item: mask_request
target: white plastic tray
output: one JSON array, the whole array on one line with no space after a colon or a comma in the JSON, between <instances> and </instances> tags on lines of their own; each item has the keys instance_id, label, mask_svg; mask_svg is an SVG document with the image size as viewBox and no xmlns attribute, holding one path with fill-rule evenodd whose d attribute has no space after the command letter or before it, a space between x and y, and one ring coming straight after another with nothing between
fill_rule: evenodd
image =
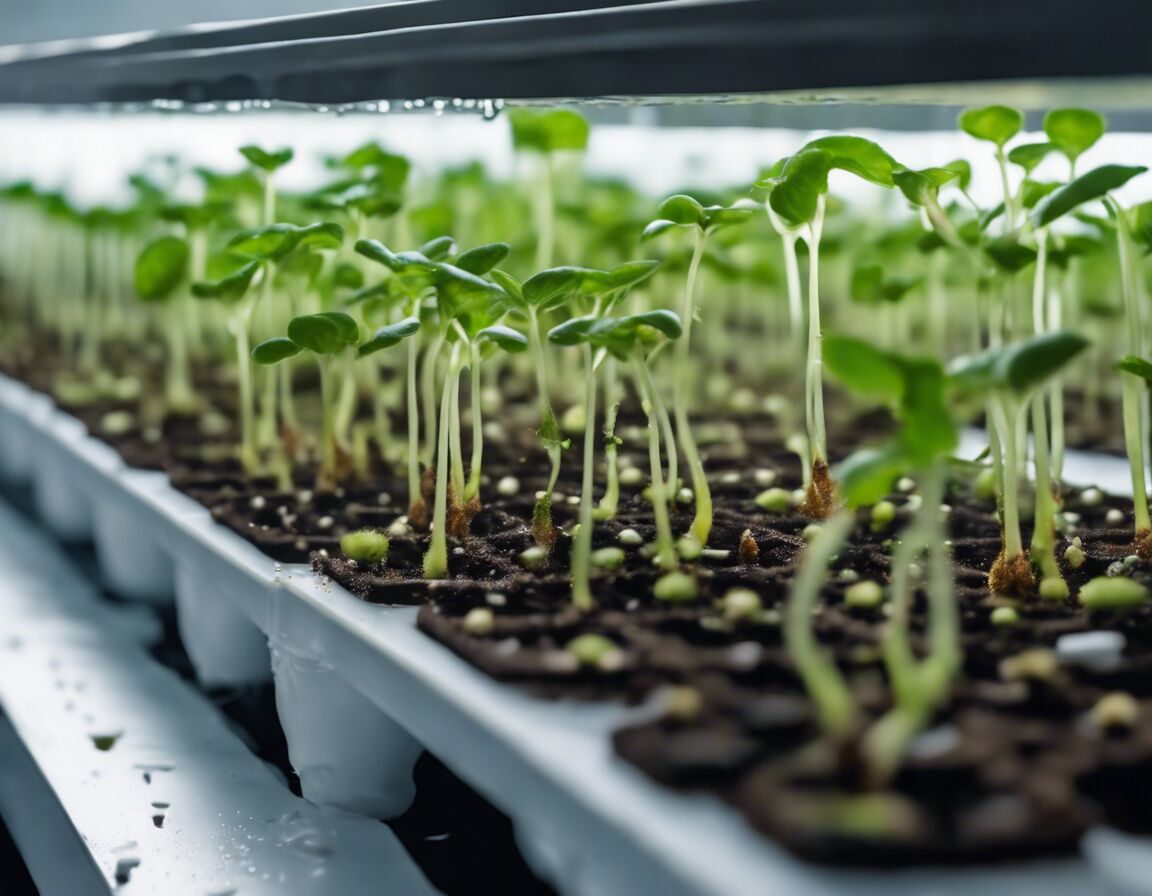
<instances>
[{"instance_id":1,"label":"white plastic tray","mask_svg":"<svg viewBox=\"0 0 1152 896\"><path fill-rule=\"evenodd\" d=\"M430 894L434 893L392 832L374 820L313 805L293 795L279 774L253 755L208 701L150 658L129 632L142 630L118 617L138 613L103 602L56 544L0 500L0 564L5 569L0 610L0 809L42 894L112 893L168 896L219 894ZM115 738L110 749L98 749L94 738Z\"/></svg>"}]
</instances>

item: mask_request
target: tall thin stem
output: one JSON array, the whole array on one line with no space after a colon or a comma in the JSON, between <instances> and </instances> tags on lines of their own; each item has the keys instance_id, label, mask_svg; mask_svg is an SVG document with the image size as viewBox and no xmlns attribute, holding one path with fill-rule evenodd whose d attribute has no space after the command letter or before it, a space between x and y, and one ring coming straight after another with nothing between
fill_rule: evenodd
<instances>
[{"instance_id":1,"label":"tall thin stem","mask_svg":"<svg viewBox=\"0 0 1152 896\"><path fill-rule=\"evenodd\" d=\"M448 577L447 532L447 500L449 456L449 437L451 394L455 384L459 353L459 343L454 347L444 382L440 400L437 455L436 460L436 484L430 545L424 559L424 576L428 579L440 579Z\"/></svg>"},{"instance_id":2,"label":"tall thin stem","mask_svg":"<svg viewBox=\"0 0 1152 896\"><path fill-rule=\"evenodd\" d=\"M827 460L827 451L823 400L819 275L819 245L821 237L825 204L825 199L822 194L818 200L816 214L808 226L806 239L809 249L808 310L808 360L806 372L806 407L811 467L817 462Z\"/></svg>"},{"instance_id":3,"label":"tall thin stem","mask_svg":"<svg viewBox=\"0 0 1152 896\"><path fill-rule=\"evenodd\" d=\"M417 395L417 363L419 351L419 336L414 336L408 342L407 353L406 388L408 456L407 456L409 507L414 506L421 498L420 481L419 434L420 410Z\"/></svg>"},{"instance_id":4,"label":"tall thin stem","mask_svg":"<svg viewBox=\"0 0 1152 896\"><path fill-rule=\"evenodd\" d=\"M686 391L690 366L690 342L695 309L696 284L700 265L706 244L706 232L695 227L693 252L689 266L681 311L683 333L674 346L673 407L677 434L691 473L696 511L689 533L702 545L706 543L712 526L713 511L710 489L688 417Z\"/></svg>"},{"instance_id":5,"label":"tall thin stem","mask_svg":"<svg viewBox=\"0 0 1152 896\"><path fill-rule=\"evenodd\" d=\"M463 496L465 501L469 501L478 496L480 487L483 450L483 436L481 386L480 353L478 346L474 342L470 347L470 401L472 448L468 482Z\"/></svg>"},{"instance_id":6,"label":"tall thin stem","mask_svg":"<svg viewBox=\"0 0 1152 896\"><path fill-rule=\"evenodd\" d=\"M855 701L835 662L827 657L816 640L812 627L818 599L833 557L840 551L851 529L853 517L842 511L824 521L820 532L805 550L800 570L794 581L785 610L784 637L786 647L813 703L822 728L831 738L843 740L850 735L856 718Z\"/></svg>"},{"instance_id":7,"label":"tall thin stem","mask_svg":"<svg viewBox=\"0 0 1152 896\"><path fill-rule=\"evenodd\" d=\"M573 604L580 610L589 610L594 603L590 583L590 563L593 529L593 475L595 458L596 408L597 393L594 361L591 346L584 343L582 350L585 372L585 423L579 519L579 528L572 547L572 592Z\"/></svg>"},{"instance_id":8,"label":"tall thin stem","mask_svg":"<svg viewBox=\"0 0 1152 896\"><path fill-rule=\"evenodd\" d=\"M652 501L656 534L658 564L667 571L677 566L677 558L668 510L668 501L661 466L659 429L655 409L649 387L650 377L647 371L645 359L638 352L632 359L633 369L640 397L647 410L647 422Z\"/></svg>"}]
</instances>

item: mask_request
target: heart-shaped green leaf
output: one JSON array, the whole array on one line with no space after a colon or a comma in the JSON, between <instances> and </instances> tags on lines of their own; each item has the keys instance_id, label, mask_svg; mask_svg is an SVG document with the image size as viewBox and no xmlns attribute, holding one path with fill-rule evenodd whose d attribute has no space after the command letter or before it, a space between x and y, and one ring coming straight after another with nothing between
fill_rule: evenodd
<instances>
[{"instance_id":1,"label":"heart-shaped green leaf","mask_svg":"<svg viewBox=\"0 0 1152 896\"><path fill-rule=\"evenodd\" d=\"M850 508L873 506L891 493L897 480L909 471L910 462L900 453L898 444L891 443L881 448L867 448L856 451L837 466L836 475L842 500Z\"/></svg>"},{"instance_id":2,"label":"heart-shaped green leaf","mask_svg":"<svg viewBox=\"0 0 1152 896\"><path fill-rule=\"evenodd\" d=\"M507 257L510 251L510 247L507 243L497 242L476 247L461 254L454 262L455 266L463 270L476 275L480 275L488 273Z\"/></svg>"},{"instance_id":3,"label":"heart-shaped green leaf","mask_svg":"<svg viewBox=\"0 0 1152 896\"><path fill-rule=\"evenodd\" d=\"M893 186L893 173L901 167L898 162L876 143L867 139L850 135L834 135L815 139L806 144L803 150L820 150L829 156L829 167L846 171L871 182L884 186Z\"/></svg>"},{"instance_id":4,"label":"heart-shaped green leaf","mask_svg":"<svg viewBox=\"0 0 1152 896\"><path fill-rule=\"evenodd\" d=\"M1007 157L1010 162L1024 169L1027 174L1035 169L1048 155L1058 149L1053 143L1045 142L1038 143L1022 144L1010 150Z\"/></svg>"},{"instance_id":5,"label":"heart-shaped green leaf","mask_svg":"<svg viewBox=\"0 0 1152 896\"><path fill-rule=\"evenodd\" d=\"M190 252L186 240L173 236L163 236L146 245L137 258L134 271L134 282L137 295L146 302L159 302L170 298L182 284L187 276Z\"/></svg>"},{"instance_id":6,"label":"heart-shaped green leaf","mask_svg":"<svg viewBox=\"0 0 1152 896\"><path fill-rule=\"evenodd\" d=\"M1081 154L1093 146L1105 132L1107 124L1104 116L1091 110L1076 108L1063 108L1049 111L1044 118L1043 128L1051 143L1071 161L1075 161Z\"/></svg>"},{"instance_id":7,"label":"heart-shaped green leaf","mask_svg":"<svg viewBox=\"0 0 1152 896\"><path fill-rule=\"evenodd\" d=\"M1037 252L1034 248L1020 244L1015 236L1009 235L989 241L984 247L984 251L988 256L1000 269L1009 273L1016 273L1034 262L1037 256Z\"/></svg>"},{"instance_id":8,"label":"heart-shaped green leaf","mask_svg":"<svg viewBox=\"0 0 1152 896\"><path fill-rule=\"evenodd\" d=\"M789 158L769 198L770 208L793 227L805 224L812 220L817 213L819 198L828 191L828 176L832 166L832 157L820 149L806 149Z\"/></svg>"},{"instance_id":9,"label":"heart-shaped green leaf","mask_svg":"<svg viewBox=\"0 0 1152 896\"><path fill-rule=\"evenodd\" d=\"M396 323L379 328L371 339L359 346L357 354L361 357L366 356L395 345L418 332L421 324L418 317L409 317Z\"/></svg>"},{"instance_id":10,"label":"heart-shaped green leaf","mask_svg":"<svg viewBox=\"0 0 1152 896\"><path fill-rule=\"evenodd\" d=\"M975 138L991 142L1001 148L1022 129L1024 121L1023 115L1019 110L1001 105L991 105L983 107L965 109L959 116L958 123L962 130Z\"/></svg>"},{"instance_id":11,"label":"heart-shaped green leaf","mask_svg":"<svg viewBox=\"0 0 1152 896\"><path fill-rule=\"evenodd\" d=\"M191 288L193 295L199 298L214 298L226 301L236 301L243 297L250 285L255 274L261 267L261 263L257 261L250 261L234 271L215 281L200 281L192 284Z\"/></svg>"},{"instance_id":12,"label":"heart-shaped green leaf","mask_svg":"<svg viewBox=\"0 0 1152 896\"><path fill-rule=\"evenodd\" d=\"M899 361L890 354L861 339L839 335L826 335L823 340L822 356L824 365L834 376L855 392L897 402L902 397L905 383L903 369Z\"/></svg>"},{"instance_id":13,"label":"heart-shaped green leaf","mask_svg":"<svg viewBox=\"0 0 1152 896\"><path fill-rule=\"evenodd\" d=\"M489 342L508 353L520 353L528 348L528 340L523 334L509 327L502 325L493 325L480 330L475 338L480 342Z\"/></svg>"},{"instance_id":14,"label":"heart-shaped green leaf","mask_svg":"<svg viewBox=\"0 0 1152 896\"><path fill-rule=\"evenodd\" d=\"M267 151L255 145L247 145L241 147L239 151L254 166L268 172L274 171L291 161L294 155L292 148L285 148L274 151Z\"/></svg>"},{"instance_id":15,"label":"heart-shaped green leaf","mask_svg":"<svg viewBox=\"0 0 1152 896\"><path fill-rule=\"evenodd\" d=\"M279 363L296 355L301 351L301 347L287 337L274 337L263 342L254 347L251 352L251 359L258 364L267 366Z\"/></svg>"},{"instance_id":16,"label":"heart-shaped green leaf","mask_svg":"<svg viewBox=\"0 0 1152 896\"><path fill-rule=\"evenodd\" d=\"M300 347L321 355L335 355L359 341L359 329L354 319L342 312L325 312L317 314L304 315L293 318L288 324L288 338Z\"/></svg>"}]
</instances>

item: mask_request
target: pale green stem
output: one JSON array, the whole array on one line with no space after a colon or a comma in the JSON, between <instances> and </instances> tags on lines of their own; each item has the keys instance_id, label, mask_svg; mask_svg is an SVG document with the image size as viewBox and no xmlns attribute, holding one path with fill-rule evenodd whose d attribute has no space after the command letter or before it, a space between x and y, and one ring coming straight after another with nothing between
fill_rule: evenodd
<instances>
[{"instance_id":1,"label":"pale green stem","mask_svg":"<svg viewBox=\"0 0 1152 896\"><path fill-rule=\"evenodd\" d=\"M691 366L690 343L695 313L695 297L698 272L706 244L706 233L697 227L694 231L694 248L689 266L681 311L683 332L674 347L673 396L673 411L680 443L690 470L696 508L695 516L689 532L701 545L706 544L711 530L713 514L711 492L687 414L687 380ZM670 476L673 490L677 485L670 450Z\"/></svg>"},{"instance_id":2,"label":"pale green stem","mask_svg":"<svg viewBox=\"0 0 1152 896\"><path fill-rule=\"evenodd\" d=\"M960 664L959 625L950 557L940 507L943 496L944 467L938 462L920 476L922 487L920 508L893 555L891 589L891 621L885 634L884 655L893 694L894 707L867 731L862 748L872 784L877 787L887 784L912 740L928 721L934 708L946 697ZM929 611L928 636L929 656L917 661L908 638L908 619L913 591L910 568L924 550L928 551L929 567L926 591Z\"/></svg>"},{"instance_id":3,"label":"pale green stem","mask_svg":"<svg viewBox=\"0 0 1152 896\"><path fill-rule=\"evenodd\" d=\"M471 460L468 480L463 497L466 502L478 496L480 488L483 451L483 442L480 355L479 348L473 343L470 347L470 400L472 447Z\"/></svg>"},{"instance_id":4,"label":"pale green stem","mask_svg":"<svg viewBox=\"0 0 1152 896\"><path fill-rule=\"evenodd\" d=\"M794 580L785 610L783 640L814 707L823 731L833 739L842 740L850 736L855 723L856 711L854 699L838 667L823 651L815 638L813 620L822 587L832 560L842 548L853 524L852 515L841 511L823 522L819 533L804 551L799 572Z\"/></svg>"},{"instance_id":5,"label":"pale green stem","mask_svg":"<svg viewBox=\"0 0 1152 896\"><path fill-rule=\"evenodd\" d=\"M424 559L423 571L426 579L440 579L448 577L447 533L447 500L449 457L449 439L451 395L454 386L459 354L458 343L454 348L444 382L440 401L437 454L436 461L436 485L430 545Z\"/></svg>"},{"instance_id":6,"label":"pale green stem","mask_svg":"<svg viewBox=\"0 0 1152 896\"><path fill-rule=\"evenodd\" d=\"M1032 418L1033 444L1033 456L1035 471L1035 492L1034 527L1031 548L1032 559L1037 563L1044 578L1062 578L1059 567L1054 557L1055 541L1054 521L1055 505L1052 486L1048 437L1049 431L1043 394L1043 390L1037 390L1030 399Z\"/></svg>"},{"instance_id":7,"label":"pale green stem","mask_svg":"<svg viewBox=\"0 0 1152 896\"><path fill-rule=\"evenodd\" d=\"M1002 450L1002 483L1001 490L1003 535L1005 556L1009 559L1023 553L1023 548L1019 517L1019 474L1018 423L1019 411L1012 399L998 394L991 397L991 405Z\"/></svg>"},{"instance_id":8,"label":"pale green stem","mask_svg":"<svg viewBox=\"0 0 1152 896\"><path fill-rule=\"evenodd\" d=\"M461 367L457 364L451 374L453 384L451 393L449 422L450 428L450 479L454 500L457 504L464 499L465 477L463 458L460 413L460 377Z\"/></svg>"},{"instance_id":9,"label":"pale green stem","mask_svg":"<svg viewBox=\"0 0 1152 896\"><path fill-rule=\"evenodd\" d=\"M650 487L656 532L656 540L658 563L665 570L675 569L678 563L668 510L668 500L661 465L659 428L652 396L649 389L650 379L643 356L638 353L632 359L634 373L641 399L647 413L647 421L651 483Z\"/></svg>"},{"instance_id":10,"label":"pale green stem","mask_svg":"<svg viewBox=\"0 0 1152 896\"><path fill-rule=\"evenodd\" d=\"M821 236L825 203L825 198L822 194L818 199L816 214L807 227L806 241L809 247L808 303L808 337L806 377L806 401L807 427L811 468L817 461L827 461L827 451L823 399L819 277L819 245Z\"/></svg>"},{"instance_id":11,"label":"pale green stem","mask_svg":"<svg viewBox=\"0 0 1152 896\"><path fill-rule=\"evenodd\" d=\"M440 352L444 342L444 334L437 333L426 351L420 377L422 415L424 427L424 436L422 452L424 462L430 466L436 443L435 381L436 368Z\"/></svg>"},{"instance_id":12,"label":"pale green stem","mask_svg":"<svg viewBox=\"0 0 1152 896\"><path fill-rule=\"evenodd\" d=\"M230 323L236 351L239 394L241 435L240 450L240 460L246 472L250 475L259 473L260 465L255 443L254 420L254 399L249 339L249 325L255 301L255 297L245 297L239 310Z\"/></svg>"},{"instance_id":13,"label":"pale green stem","mask_svg":"<svg viewBox=\"0 0 1152 896\"><path fill-rule=\"evenodd\" d=\"M1134 526L1137 533L1152 529L1152 523L1150 519L1145 474L1145 464L1144 445L1139 425L1142 398L1146 387L1142 381L1134 375L1122 372L1122 403L1124 434L1131 474L1134 509Z\"/></svg>"},{"instance_id":14,"label":"pale green stem","mask_svg":"<svg viewBox=\"0 0 1152 896\"><path fill-rule=\"evenodd\" d=\"M590 563L593 529L593 477L595 458L596 412L597 393L595 371L591 346L585 344L582 348L585 371L585 423L579 521L579 528L573 543L571 564L573 605L583 611L590 610L594 603L590 582Z\"/></svg>"},{"instance_id":15,"label":"pale green stem","mask_svg":"<svg viewBox=\"0 0 1152 896\"><path fill-rule=\"evenodd\" d=\"M415 334L409 341L407 353L406 388L408 452L407 463L408 473L409 507L421 499L419 455L419 423L420 411L417 396L417 358L419 350L419 337Z\"/></svg>"}]
</instances>

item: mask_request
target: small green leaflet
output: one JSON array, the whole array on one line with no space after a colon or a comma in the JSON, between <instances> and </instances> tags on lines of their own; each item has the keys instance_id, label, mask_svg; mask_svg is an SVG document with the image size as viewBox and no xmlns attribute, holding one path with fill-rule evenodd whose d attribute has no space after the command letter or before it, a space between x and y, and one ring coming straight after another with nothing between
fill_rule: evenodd
<instances>
[{"instance_id":1,"label":"small green leaflet","mask_svg":"<svg viewBox=\"0 0 1152 896\"><path fill-rule=\"evenodd\" d=\"M186 240L173 236L165 236L157 239L147 245L138 256L134 271L134 281L137 295L146 302L166 301L181 285L187 276L190 252Z\"/></svg>"}]
</instances>

